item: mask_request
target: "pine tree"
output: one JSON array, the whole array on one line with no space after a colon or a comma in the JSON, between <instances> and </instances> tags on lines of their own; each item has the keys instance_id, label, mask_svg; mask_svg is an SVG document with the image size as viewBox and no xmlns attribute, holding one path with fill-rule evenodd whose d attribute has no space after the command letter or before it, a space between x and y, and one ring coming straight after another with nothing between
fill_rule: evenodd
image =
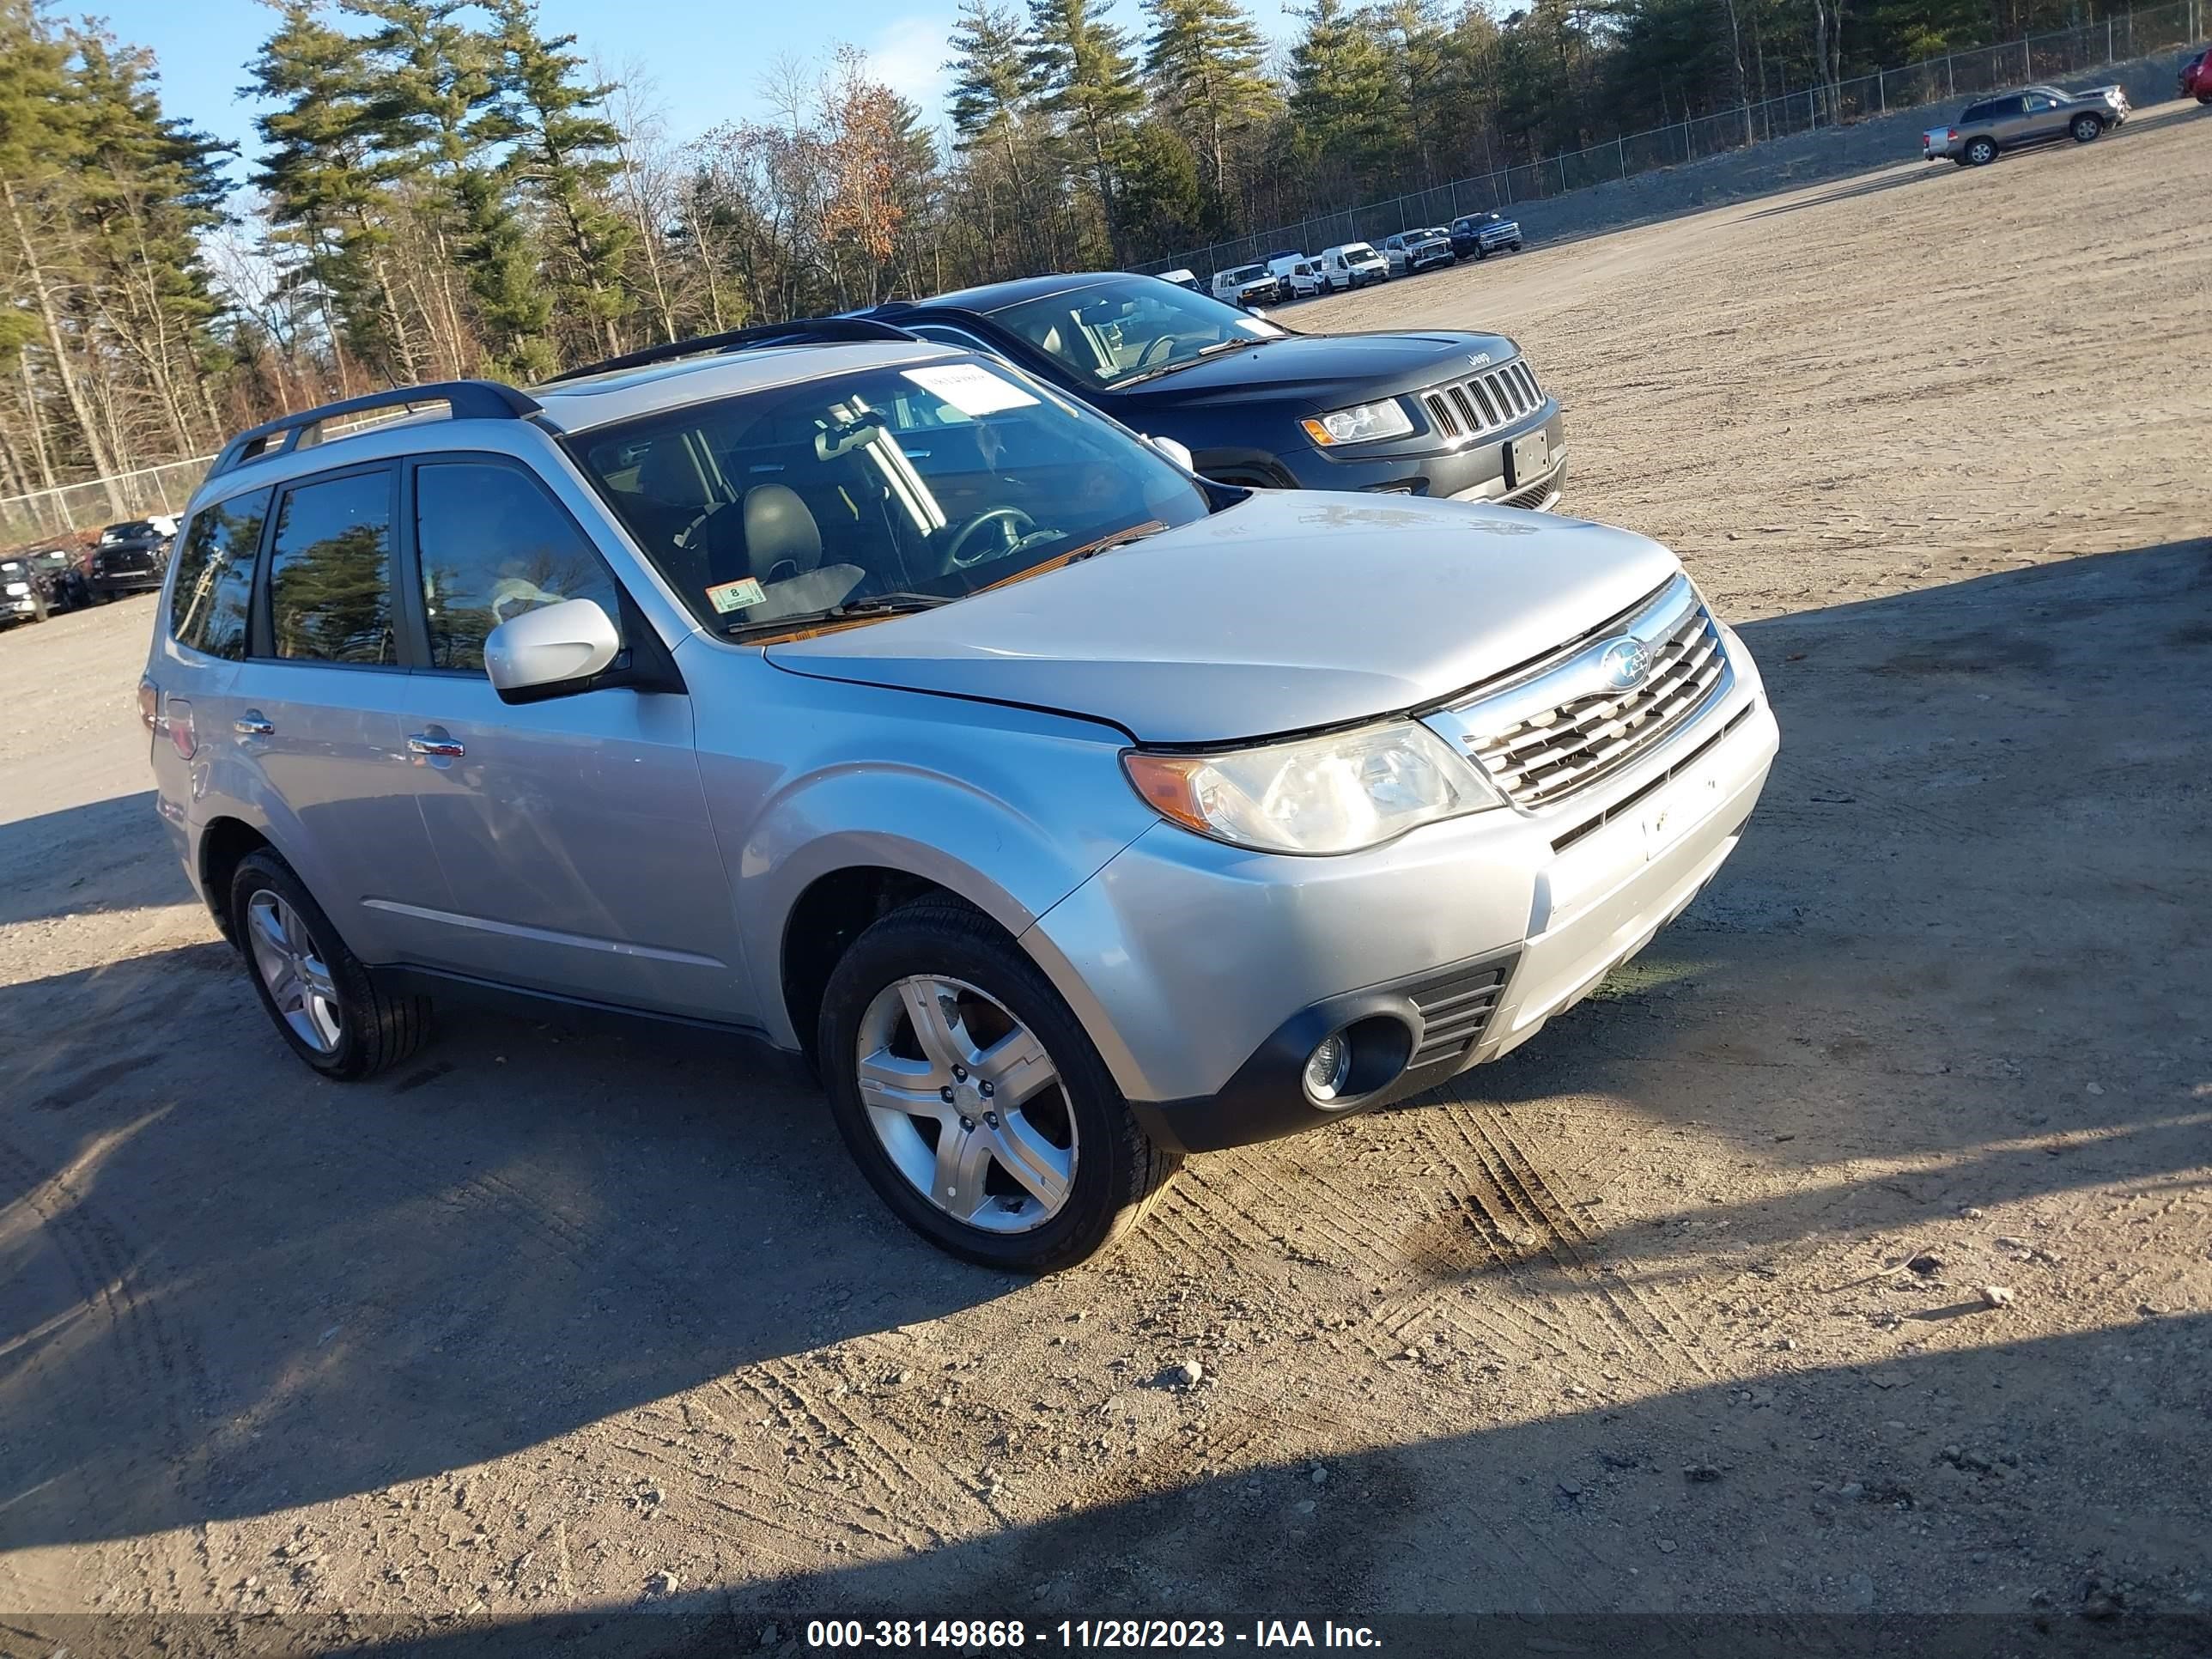
<instances>
[{"instance_id":1,"label":"pine tree","mask_svg":"<svg viewBox=\"0 0 2212 1659\"><path fill-rule=\"evenodd\" d=\"M1124 32L1097 20L1090 0L1030 0L1030 65L1043 91L1044 106L1060 120L1077 146L1092 180L1114 263L1122 263L1124 256L1115 183L1118 158L1145 97Z\"/></svg>"},{"instance_id":2,"label":"pine tree","mask_svg":"<svg viewBox=\"0 0 2212 1659\"><path fill-rule=\"evenodd\" d=\"M997 221L1002 216L1021 262L1033 267L1053 263L1060 239L1054 232L1061 211L1060 160L1055 145L1039 119L1044 85L1030 58L1028 38L1017 12L991 0L963 0L949 41L954 54L944 66L953 72L949 104L957 148L968 160L968 177L984 220L976 228L985 241L998 241Z\"/></svg>"},{"instance_id":3,"label":"pine tree","mask_svg":"<svg viewBox=\"0 0 2212 1659\"><path fill-rule=\"evenodd\" d=\"M554 301L539 279L538 253L500 165L499 150L518 135L501 102L499 45L457 21L465 0L344 0L347 9L381 25L368 39L379 65L379 88L367 111L382 149L398 156L413 156L442 198L431 217L448 335L458 359L468 356L463 325L444 278L458 270L473 301L474 320L497 372L529 380L551 373L556 360L547 334Z\"/></svg>"},{"instance_id":4,"label":"pine tree","mask_svg":"<svg viewBox=\"0 0 2212 1659\"><path fill-rule=\"evenodd\" d=\"M607 189L619 169L620 133L598 110L612 88L578 83L573 77L584 60L567 50L576 38L539 33L535 0L493 0L506 110L516 136L510 168L542 206L556 255L550 262L557 307L596 337L598 345L611 354L620 351L619 324L629 307L623 269L635 234L627 221L606 204Z\"/></svg>"},{"instance_id":5,"label":"pine tree","mask_svg":"<svg viewBox=\"0 0 2212 1659\"><path fill-rule=\"evenodd\" d=\"M1146 73L1200 157L1205 187L1221 203L1231 196L1229 149L1233 139L1264 121L1279 104L1278 94L1263 73L1264 49L1261 33L1237 0L1145 0L1152 28L1146 43Z\"/></svg>"},{"instance_id":6,"label":"pine tree","mask_svg":"<svg viewBox=\"0 0 2212 1659\"><path fill-rule=\"evenodd\" d=\"M228 147L163 116L155 88L151 53L122 46L102 30L88 27L70 32L75 66L70 80L80 114L76 136L83 156L74 179L73 207L107 332L144 377L167 428L162 439L181 455L216 441L219 422L197 372L207 362L207 326L219 310L200 256L198 235L221 222L227 187L220 168Z\"/></svg>"},{"instance_id":7,"label":"pine tree","mask_svg":"<svg viewBox=\"0 0 2212 1659\"><path fill-rule=\"evenodd\" d=\"M1382 171L1396 150L1401 115L1395 102L1392 65L1374 31L1358 15L1346 12L1341 0L1314 0L1305 33L1292 48L1290 106L1300 145L1314 161L1347 171L1352 182L1364 188Z\"/></svg>"},{"instance_id":8,"label":"pine tree","mask_svg":"<svg viewBox=\"0 0 2212 1659\"><path fill-rule=\"evenodd\" d=\"M277 106L257 119L256 127L268 150L252 183L267 195L271 249L288 264L288 282L307 291L324 316L334 350L351 349L387 375L422 380L416 331L403 312L388 254L393 204L388 184L398 169L374 153L374 77L367 44L323 21L317 0L276 0L280 23L248 69L252 78L244 93Z\"/></svg>"},{"instance_id":9,"label":"pine tree","mask_svg":"<svg viewBox=\"0 0 2212 1659\"><path fill-rule=\"evenodd\" d=\"M92 404L85 331L70 315L67 250L48 234L83 155L78 104L70 94L67 43L50 31L29 0L6 0L0 6L0 229L15 245L41 341L87 460L103 479L117 470ZM46 466L51 471L36 390L27 380L26 405ZM106 491L112 512L125 510L118 487L111 482Z\"/></svg>"}]
</instances>

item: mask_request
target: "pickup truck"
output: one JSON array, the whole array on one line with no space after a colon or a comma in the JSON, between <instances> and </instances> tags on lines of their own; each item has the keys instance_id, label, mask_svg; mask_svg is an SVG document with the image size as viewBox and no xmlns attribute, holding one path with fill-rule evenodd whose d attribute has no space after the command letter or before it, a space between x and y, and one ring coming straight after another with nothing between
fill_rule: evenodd
<instances>
[{"instance_id":1,"label":"pickup truck","mask_svg":"<svg viewBox=\"0 0 2212 1659\"><path fill-rule=\"evenodd\" d=\"M1494 211L1463 216L1453 222L1449 234L1453 253L1459 258L1486 258L1492 252L1520 251L1523 245L1522 228L1517 222Z\"/></svg>"},{"instance_id":2,"label":"pickup truck","mask_svg":"<svg viewBox=\"0 0 2212 1659\"><path fill-rule=\"evenodd\" d=\"M2131 110L2123 88L2115 84L2075 94L2054 87L2039 85L1971 104L1954 125L1928 130L1923 133L1923 161L1948 160L1961 167L1988 165L2002 152L2070 137L2076 143L2087 143L2124 122Z\"/></svg>"}]
</instances>

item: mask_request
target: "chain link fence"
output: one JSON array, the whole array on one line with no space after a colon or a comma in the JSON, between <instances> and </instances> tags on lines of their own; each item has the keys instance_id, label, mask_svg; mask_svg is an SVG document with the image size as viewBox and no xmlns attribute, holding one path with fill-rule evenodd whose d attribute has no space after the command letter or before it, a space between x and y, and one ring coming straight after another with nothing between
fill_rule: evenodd
<instances>
[{"instance_id":1,"label":"chain link fence","mask_svg":"<svg viewBox=\"0 0 2212 1659\"><path fill-rule=\"evenodd\" d=\"M2172 0L2168 3L2072 28L1945 56L1616 138L1604 143L1470 177L1182 252L1136 267L1148 274L1183 267L1200 275L1264 259L1279 249L1312 252L1355 240L1377 241L1401 229L1447 223L1464 215L1496 210L1735 151L1764 142L2031 83L2078 76L2087 70L2197 42L2202 24L2212 19L2212 0Z\"/></svg>"},{"instance_id":2,"label":"chain link fence","mask_svg":"<svg viewBox=\"0 0 2212 1659\"><path fill-rule=\"evenodd\" d=\"M37 541L58 540L116 521L158 514L179 514L214 458L203 457L154 466L95 480L0 499L0 548L13 548Z\"/></svg>"}]
</instances>

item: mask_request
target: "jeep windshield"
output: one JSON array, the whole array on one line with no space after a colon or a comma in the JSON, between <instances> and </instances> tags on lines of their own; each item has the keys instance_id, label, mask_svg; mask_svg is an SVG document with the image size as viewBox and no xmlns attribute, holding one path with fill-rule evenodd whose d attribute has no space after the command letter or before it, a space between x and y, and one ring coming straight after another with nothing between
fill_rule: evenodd
<instances>
[{"instance_id":1,"label":"jeep windshield","mask_svg":"<svg viewBox=\"0 0 2212 1659\"><path fill-rule=\"evenodd\" d=\"M617 518L700 620L718 633L752 640L868 620L949 601L1207 514L1203 489L1150 446L1000 365L969 358L915 362L697 404L580 434L571 449Z\"/></svg>"},{"instance_id":2,"label":"jeep windshield","mask_svg":"<svg viewBox=\"0 0 2212 1659\"><path fill-rule=\"evenodd\" d=\"M1234 306L1147 277L1129 277L1103 282L1009 306L992 313L993 321L1061 364L1085 385L1104 390L1176 371L1217 352L1279 340L1285 331ZM1266 276L1263 267L1249 267L1254 280Z\"/></svg>"}]
</instances>

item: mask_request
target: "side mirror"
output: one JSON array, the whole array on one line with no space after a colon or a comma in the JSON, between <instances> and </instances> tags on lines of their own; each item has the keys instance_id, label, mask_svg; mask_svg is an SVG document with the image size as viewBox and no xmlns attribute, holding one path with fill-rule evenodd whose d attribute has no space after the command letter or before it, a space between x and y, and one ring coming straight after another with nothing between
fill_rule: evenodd
<instances>
[{"instance_id":1,"label":"side mirror","mask_svg":"<svg viewBox=\"0 0 2212 1659\"><path fill-rule=\"evenodd\" d=\"M484 641L483 659L488 676L504 702L529 702L584 689L584 684L611 666L622 648L622 641L612 621L594 600L580 599L547 605L511 618L495 628Z\"/></svg>"},{"instance_id":2,"label":"side mirror","mask_svg":"<svg viewBox=\"0 0 2212 1659\"><path fill-rule=\"evenodd\" d=\"M1249 307L1250 316L1264 320L1268 313L1262 308L1257 307Z\"/></svg>"},{"instance_id":3,"label":"side mirror","mask_svg":"<svg viewBox=\"0 0 2212 1659\"><path fill-rule=\"evenodd\" d=\"M1195 473L1194 456L1188 447L1171 438L1158 436L1149 436L1147 440L1153 447L1188 472Z\"/></svg>"}]
</instances>

